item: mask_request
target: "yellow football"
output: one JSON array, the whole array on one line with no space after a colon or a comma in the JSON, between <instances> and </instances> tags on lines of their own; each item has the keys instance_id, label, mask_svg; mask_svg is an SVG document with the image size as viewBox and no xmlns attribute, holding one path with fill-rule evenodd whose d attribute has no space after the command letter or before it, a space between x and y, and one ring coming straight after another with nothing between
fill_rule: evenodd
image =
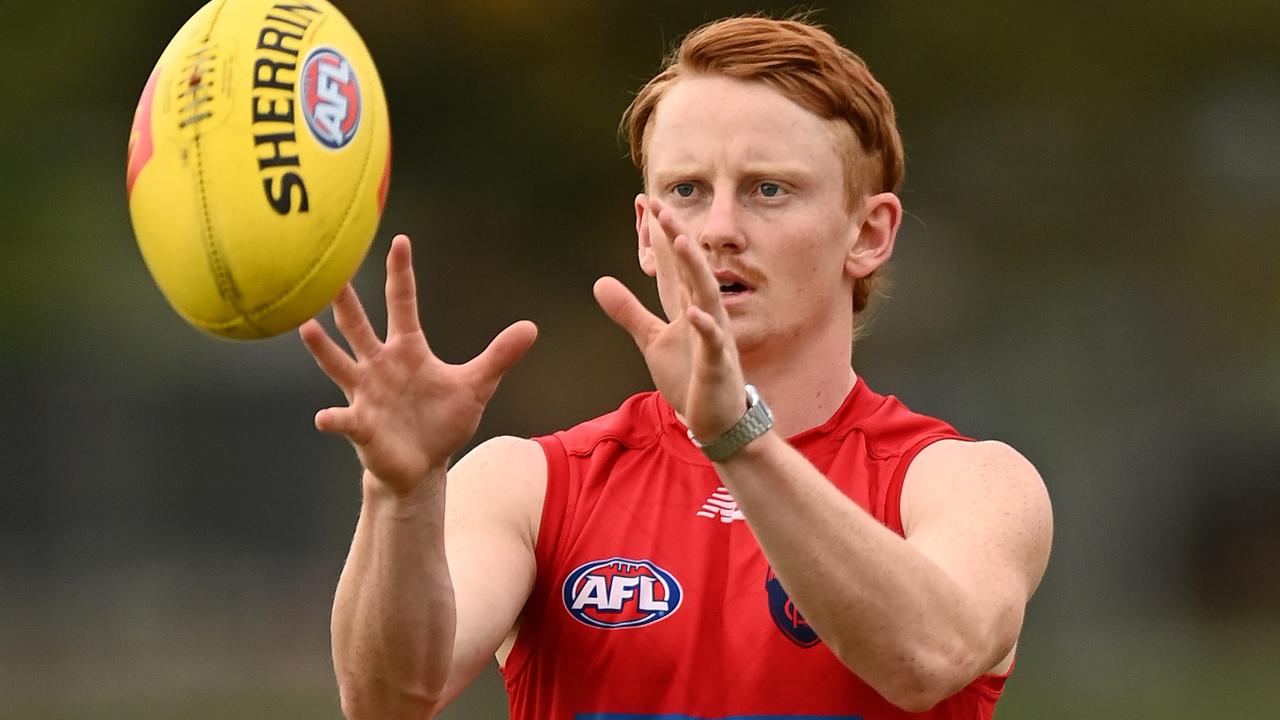
<instances>
[{"instance_id":1,"label":"yellow football","mask_svg":"<svg viewBox=\"0 0 1280 720\"><path fill-rule=\"evenodd\" d=\"M162 54L145 87L135 115L128 148L127 191L133 227L146 265L170 305L193 326L219 336L241 339L263 338L287 331L320 312L354 274L371 244L385 201L390 173L390 136L386 101L374 63L359 35L343 15L327 1L275 2L268 0L213 0L198 11L179 31Z\"/></svg>"}]
</instances>

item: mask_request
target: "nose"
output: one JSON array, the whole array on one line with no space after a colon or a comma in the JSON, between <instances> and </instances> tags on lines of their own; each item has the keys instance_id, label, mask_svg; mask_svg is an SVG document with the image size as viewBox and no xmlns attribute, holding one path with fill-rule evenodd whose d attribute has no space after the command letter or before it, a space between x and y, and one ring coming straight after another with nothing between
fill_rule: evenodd
<instances>
[{"instance_id":1,"label":"nose","mask_svg":"<svg viewBox=\"0 0 1280 720\"><path fill-rule=\"evenodd\" d=\"M741 207L733 192L715 192L699 236L699 242L709 252L723 251L740 252L745 248L746 243L740 218Z\"/></svg>"}]
</instances>

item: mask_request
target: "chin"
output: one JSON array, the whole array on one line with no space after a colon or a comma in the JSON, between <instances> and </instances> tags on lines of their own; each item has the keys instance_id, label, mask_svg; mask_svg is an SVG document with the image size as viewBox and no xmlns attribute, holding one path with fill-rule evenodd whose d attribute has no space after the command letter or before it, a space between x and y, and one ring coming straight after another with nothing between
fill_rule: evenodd
<instances>
[{"instance_id":1,"label":"chin","mask_svg":"<svg viewBox=\"0 0 1280 720\"><path fill-rule=\"evenodd\" d=\"M740 318L730 320L729 328L733 336L739 355L747 354L756 351L768 343L769 336L760 325Z\"/></svg>"}]
</instances>

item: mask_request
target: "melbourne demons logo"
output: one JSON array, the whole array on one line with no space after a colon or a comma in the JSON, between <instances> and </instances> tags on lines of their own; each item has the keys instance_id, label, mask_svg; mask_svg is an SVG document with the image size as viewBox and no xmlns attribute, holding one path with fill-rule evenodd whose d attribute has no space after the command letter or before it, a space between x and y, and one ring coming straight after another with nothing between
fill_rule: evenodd
<instances>
[{"instance_id":1,"label":"melbourne demons logo","mask_svg":"<svg viewBox=\"0 0 1280 720\"><path fill-rule=\"evenodd\" d=\"M796 608L770 566L766 576L766 588L770 614L779 630L791 640L802 647L812 647L820 641L819 637Z\"/></svg>"},{"instance_id":2,"label":"melbourne demons logo","mask_svg":"<svg viewBox=\"0 0 1280 720\"><path fill-rule=\"evenodd\" d=\"M637 627L657 622L674 613L680 605L682 594L680 586L673 575L649 561L616 557L585 563L571 572L565 580L563 594L564 606L574 618L590 626L601 628Z\"/></svg>"},{"instance_id":3,"label":"melbourne demons logo","mask_svg":"<svg viewBox=\"0 0 1280 720\"><path fill-rule=\"evenodd\" d=\"M343 55L333 48L317 47L311 51L304 62L299 81L302 112L312 133L321 144L333 149L339 149L347 145L354 137L359 125L362 108L360 88L354 69Z\"/></svg>"}]
</instances>

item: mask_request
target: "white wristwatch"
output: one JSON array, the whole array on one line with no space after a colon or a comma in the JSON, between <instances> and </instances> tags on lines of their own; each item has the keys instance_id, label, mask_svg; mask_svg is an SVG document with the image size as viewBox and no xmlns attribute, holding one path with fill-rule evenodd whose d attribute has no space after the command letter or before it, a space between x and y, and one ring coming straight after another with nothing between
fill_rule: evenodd
<instances>
[{"instance_id":1,"label":"white wristwatch","mask_svg":"<svg viewBox=\"0 0 1280 720\"><path fill-rule=\"evenodd\" d=\"M752 441L770 429L774 422L773 413L763 400L754 386L748 383L745 387L746 393L747 409L744 415L731 427L717 438L705 443L696 438L690 429L688 435L693 444L699 448L707 458L716 463L724 462Z\"/></svg>"}]
</instances>

